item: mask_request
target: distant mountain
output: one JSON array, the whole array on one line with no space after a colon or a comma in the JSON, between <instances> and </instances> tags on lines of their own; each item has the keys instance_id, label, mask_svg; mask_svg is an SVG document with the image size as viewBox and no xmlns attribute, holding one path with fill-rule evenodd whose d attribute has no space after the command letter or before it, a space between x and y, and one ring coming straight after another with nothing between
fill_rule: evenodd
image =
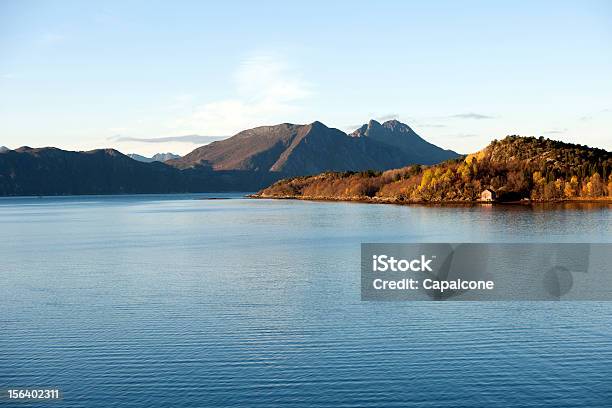
<instances>
[{"instance_id":1,"label":"distant mountain","mask_svg":"<svg viewBox=\"0 0 612 408\"><path fill-rule=\"evenodd\" d=\"M165 153L158 153L153 156L152 157L153 161L156 161L165 162L169 160L176 159L180 158L182 156L173 153L167 152Z\"/></svg>"},{"instance_id":2,"label":"distant mountain","mask_svg":"<svg viewBox=\"0 0 612 408\"><path fill-rule=\"evenodd\" d=\"M364 170L382 170L404 166L410 164L429 164L459 156L455 152L443 150L427 142L421 138L406 125L396 121L386 122L382 125L375 121L371 121L350 136L338 129L330 128L319 122L314 122L308 125L285 124L259 127L243 131L228 139L214 142L196 149L182 158L168 161L170 165L183 169L202 166L220 170L265 171L277 173L289 176L313 174L325 171Z\"/></svg>"},{"instance_id":3,"label":"distant mountain","mask_svg":"<svg viewBox=\"0 0 612 408\"><path fill-rule=\"evenodd\" d=\"M543 138L509 136L500 141L494 141L486 148L476 153L428 167L418 165L382 172L354 172L334 173L330 172L308 177L299 177L282 180L259 192L255 197L272 198L293 198L327 200L353 200L383 203L438 202L470 202L480 200L482 191L489 190L501 201L515 201L525 199L540 201L571 200L612 200L612 153L605 150L551 140Z\"/></svg>"},{"instance_id":4,"label":"distant mountain","mask_svg":"<svg viewBox=\"0 0 612 408\"><path fill-rule=\"evenodd\" d=\"M113 149L103 149L84 152L65 151L57 148L38 148L22 147L15 150L6 152L0 156L0 195L37 195L82 194L135 193L182 191L182 183L180 172L173 168L159 163L146 164L135 161Z\"/></svg>"},{"instance_id":5,"label":"distant mountain","mask_svg":"<svg viewBox=\"0 0 612 408\"><path fill-rule=\"evenodd\" d=\"M198 192L215 191L252 191L270 184L277 179L266 173L221 171L216 173L205 169L183 171L159 162L143 163L132 159L113 149L102 149L83 152L66 151L55 148L38 148L23 147L0 154L0 196L31 195L125 194Z\"/></svg>"},{"instance_id":6,"label":"distant mountain","mask_svg":"<svg viewBox=\"0 0 612 408\"><path fill-rule=\"evenodd\" d=\"M459 156L456 152L442 149L426 141L422 138L407 125L396 120L390 120L381 124L375 120L370 120L369 124L365 124L351 134L354 137L365 137L397 148L401 150L409 160L410 164L435 164L450 159L455 158Z\"/></svg>"},{"instance_id":7,"label":"distant mountain","mask_svg":"<svg viewBox=\"0 0 612 408\"><path fill-rule=\"evenodd\" d=\"M177 159L182 156L172 153L168 152L169 153L158 153L149 158L135 153L127 154L127 156L133 159L141 162L150 163L156 161L160 162L164 162L168 160Z\"/></svg>"},{"instance_id":8,"label":"distant mountain","mask_svg":"<svg viewBox=\"0 0 612 408\"><path fill-rule=\"evenodd\" d=\"M150 163L154 161L153 159L148 157L144 156L134 153L129 153L125 155L127 156L134 160L145 163Z\"/></svg>"},{"instance_id":9,"label":"distant mountain","mask_svg":"<svg viewBox=\"0 0 612 408\"><path fill-rule=\"evenodd\" d=\"M0 153L3 153L8 151L11 149L8 149L8 148L4 146L0 146Z\"/></svg>"}]
</instances>

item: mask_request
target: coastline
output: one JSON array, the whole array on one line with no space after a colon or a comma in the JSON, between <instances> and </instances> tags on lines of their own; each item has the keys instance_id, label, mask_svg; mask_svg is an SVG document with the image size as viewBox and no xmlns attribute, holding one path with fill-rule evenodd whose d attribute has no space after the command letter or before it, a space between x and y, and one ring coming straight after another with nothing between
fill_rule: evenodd
<instances>
[{"instance_id":1,"label":"coastline","mask_svg":"<svg viewBox=\"0 0 612 408\"><path fill-rule=\"evenodd\" d=\"M332 202L350 202L370 204L414 205L466 206L483 205L515 205L525 206L543 204L605 204L612 205L612 198L608 197L594 198L583 198L556 200L531 200L509 201L482 201L478 200L474 201L408 201L395 198L371 197L364 196L346 197L314 196L305 196L289 195L277 196L271 195L249 194L244 197L254 199L298 200L307 201Z\"/></svg>"}]
</instances>

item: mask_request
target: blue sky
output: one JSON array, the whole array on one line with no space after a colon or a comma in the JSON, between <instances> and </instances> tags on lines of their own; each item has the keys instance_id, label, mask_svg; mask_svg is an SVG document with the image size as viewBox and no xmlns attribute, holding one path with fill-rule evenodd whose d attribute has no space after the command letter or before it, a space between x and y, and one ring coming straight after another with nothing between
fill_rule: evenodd
<instances>
[{"instance_id":1,"label":"blue sky","mask_svg":"<svg viewBox=\"0 0 612 408\"><path fill-rule=\"evenodd\" d=\"M535 135L612 149L612 1L494 1L321 1L296 2L278 1L154 2L150 1L46 2L0 0L0 144L13 148L21 146L54 146L78 150L106 147L145 154L169 150L183 154L214 137L229 136L244 128L284 122L307 123L317 120L349 132L371 118L398 118L435 144L461 152L477 151L491 140L510 134Z\"/></svg>"}]
</instances>

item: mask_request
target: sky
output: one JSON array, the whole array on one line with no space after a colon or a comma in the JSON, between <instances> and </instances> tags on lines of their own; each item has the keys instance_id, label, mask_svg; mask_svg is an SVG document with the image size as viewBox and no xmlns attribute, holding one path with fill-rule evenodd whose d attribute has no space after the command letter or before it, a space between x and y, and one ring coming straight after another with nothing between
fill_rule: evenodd
<instances>
[{"instance_id":1,"label":"sky","mask_svg":"<svg viewBox=\"0 0 612 408\"><path fill-rule=\"evenodd\" d=\"M75 151L112 147L126 153L152 154L167 151L184 154L199 146L255 126L319 121L348 132L373 118L381 121L398 118L430 142L463 153L473 152L509 134L540 136L612 150L612 1L304 1L300 2L272 1L56 1L0 0L0 144L10 148L54 146Z\"/></svg>"}]
</instances>

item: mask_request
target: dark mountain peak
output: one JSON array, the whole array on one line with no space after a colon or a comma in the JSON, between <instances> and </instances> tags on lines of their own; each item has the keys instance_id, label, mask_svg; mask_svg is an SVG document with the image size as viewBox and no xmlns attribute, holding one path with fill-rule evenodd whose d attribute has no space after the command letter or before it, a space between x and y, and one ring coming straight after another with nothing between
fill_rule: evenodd
<instances>
[{"instance_id":1,"label":"dark mountain peak","mask_svg":"<svg viewBox=\"0 0 612 408\"><path fill-rule=\"evenodd\" d=\"M317 128L321 127L322 128L327 128L327 126L326 125L319 121L315 121L310 124L310 126L313 128Z\"/></svg>"},{"instance_id":2,"label":"dark mountain peak","mask_svg":"<svg viewBox=\"0 0 612 408\"><path fill-rule=\"evenodd\" d=\"M394 119L386 121L381 126L392 131L406 132L410 132L414 133L414 131L406 124Z\"/></svg>"},{"instance_id":3,"label":"dark mountain peak","mask_svg":"<svg viewBox=\"0 0 612 408\"><path fill-rule=\"evenodd\" d=\"M368 123L364 124L356 130L350 134L350 136L355 137L359 137L370 136L371 133L382 128L382 126L379 122L374 119L369 119Z\"/></svg>"},{"instance_id":4,"label":"dark mountain peak","mask_svg":"<svg viewBox=\"0 0 612 408\"><path fill-rule=\"evenodd\" d=\"M368 128L368 124L364 124L357 129L351 133L350 132L349 136L354 137L361 137L365 136L365 134Z\"/></svg>"},{"instance_id":5,"label":"dark mountain peak","mask_svg":"<svg viewBox=\"0 0 612 408\"><path fill-rule=\"evenodd\" d=\"M390 137L398 136L397 134L410 133L420 138L409 126L395 119L386 121L382 124L372 118L368 123L363 125L352 134L354 136L364 136L376 138L385 137L389 137L390 134L396 134Z\"/></svg>"},{"instance_id":6,"label":"dark mountain peak","mask_svg":"<svg viewBox=\"0 0 612 408\"><path fill-rule=\"evenodd\" d=\"M216 141L207 145L203 146L197 149L202 149L208 146L219 145L219 143L223 144L230 140L250 138L248 139L259 139L273 137L276 135L283 133L292 132L307 125L299 125L285 122L281 124L260 126L244 130L227 139ZM253 143L253 140L249 141Z\"/></svg>"},{"instance_id":7,"label":"dark mountain peak","mask_svg":"<svg viewBox=\"0 0 612 408\"><path fill-rule=\"evenodd\" d=\"M305 135L307 135L313 132L317 134L328 134L326 133L335 134L340 133L347 137L346 133L336 128L328 126L320 121L315 121L307 125L296 125L296 126L305 128L308 130Z\"/></svg>"},{"instance_id":8,"label":"dark mountain peak","mask_svg":"<svg viewBox=\"0 0 612 408\"><path fill-rule=\"evenodd\" d=\"M381 124L381 123L374 119L371 119L368 123L363 125L358 129L352 133L352 136L375 136L376 134L389 132L408 133L414 133L414 131L406 124L399 121L395 119L386 121Z\"/></svg>"},{"instance_id":9,"label":"dark mountain peak","mask_svg":"<svg viewBox=\"0 0 612 408\"><path fill-rule=\"evenodd\" d=\"M382 124L372 119L351 134L354 137L364 137L393 147L399 149L409 156L413 158L413 163L426 164L432 164L460 156L456 152L442 149L428 142L422 138L407 125L395 119L386 121Z\"/></svg>"},{"instance_id":10,"label":"dark mountain peak","mask_svg":"<svg viewBox=\"0 0 612 408\"><path fill-rule=\"evenodd\" d=\"M100 155L115 157L122 156L128 157L127 156L115 149L111 148L104 148L100 149L96 149L84 152L85 154Z\"/></svg>"}]
</instances>

